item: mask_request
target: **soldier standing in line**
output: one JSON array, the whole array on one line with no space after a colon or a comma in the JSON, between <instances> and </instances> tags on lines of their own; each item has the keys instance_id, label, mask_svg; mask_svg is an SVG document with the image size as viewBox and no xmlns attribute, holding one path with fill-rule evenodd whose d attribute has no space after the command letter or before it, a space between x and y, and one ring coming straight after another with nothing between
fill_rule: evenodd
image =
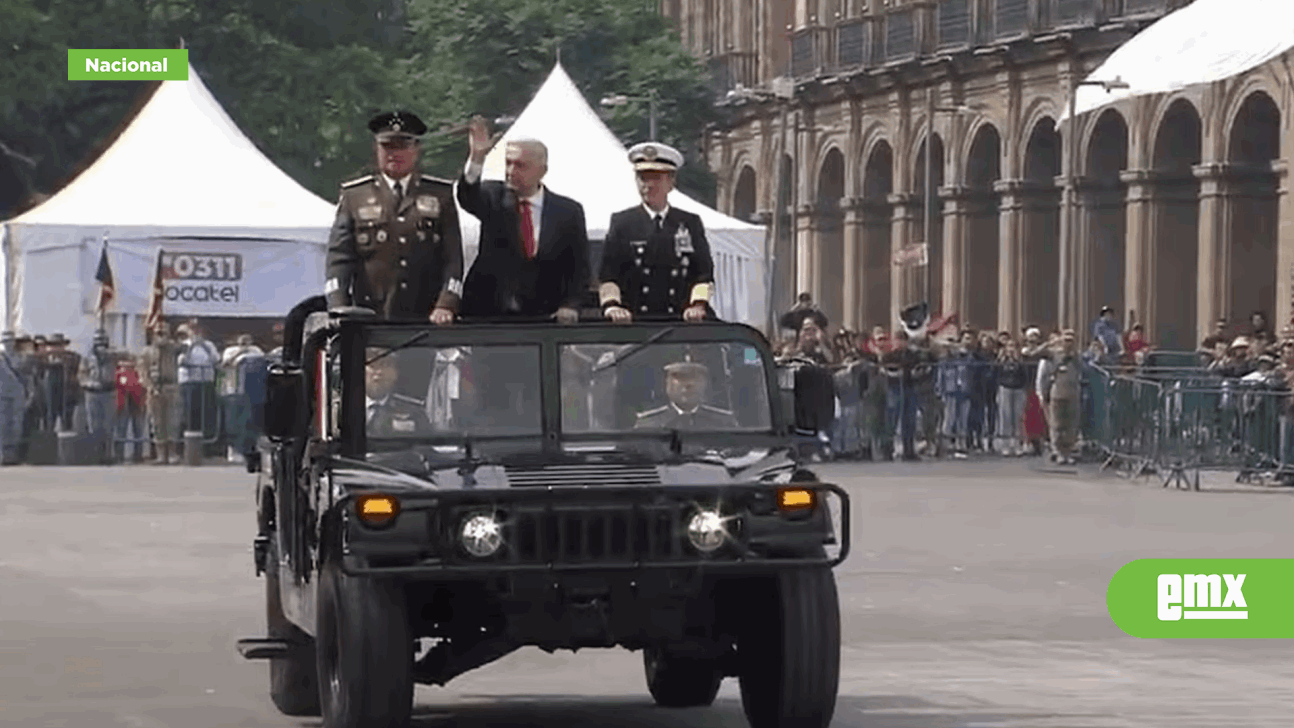
<instances>
[{"instance_id":1,"label":"soldier standing in line","mask_svg":"<svg viewBox=\"0 0 1294 728\"><path fill-rule=\"evenodd\" d=\"M140 375L147 394L146 404L148 417L151 422L156 450L156 464L170 463L172 451L178 459L180 454L179 443L180 400L178 377L178 364L179 348L166 324L162 324L151 334L151 343L142 351Z\"/></svg>"},{"instance_id":2,"label":"soldier standing in line","mask_svg":"<svg viewBox=\"0 0 1294 728\"><path fill-rule=\"evenodd\" d=\"M1052 461L1061 464L1074 464L1073 450L1077 439L1079 422L1081 362L1076 346L1075 333L1072 329L1066 329L1053 349L1050 358L1042 360L1038 373L1036 388L1048 412L1048 423L1051 431Z\"/></svg>"},{"instance_id":3,"label":"soldier standing in line","mask_svg":"<svg viewBox=\"0 0 1294 728\"><path fill-rule=\"evenodd\" d=\"M74 415L78 397L77 376L81 357L65 349L68 341L62 333L55 333L46 341L41 359L43 388L45 393L46 415L43 430L48 433L73 430L74 426Z\"/></svg>"},{"instance_id":4,"label":"soldier standing in line","mask_svg":"<svg viewBox=\"0 0 1294 728\"><path fill-rule=\"evenodd\" d=\"M87 428L93 444L93 461L100 464L109 464L113 463L116 411L116 359L110 351L108 336L102 329L95 332L90 352L79 361L78 382L84 395Z\"/></svg>"},{"instance_id":5,"label":"soldier standing in line","mask_svg":"<svg viewBox=\"0 0 1294 728\"><path fill-rule=\"evenodd\" d=\"M373 309L382 319L427 321L442 325L453 322L463 289L463 251L452 182L417 173L420 136L426 132L426 126L415 114L400 111L381 114L370 120L368 127L375 137L375 152L379 172L343 183L328 248L326 294L330 308L353 305Z\"/></svg>"},{"instance_id":6,"label":"soldier standing in line","mask_svg":"<svg viewBox=\"0 0 1294 728\"><path fill-rule=\"evenodd\" d=\"M18 463L18 452L22 434L22 416L26 406L28 393L18 356L15 333L11 331L5 331L0 337L0 464L8 465Z\"/></svg>"}]
</instances>

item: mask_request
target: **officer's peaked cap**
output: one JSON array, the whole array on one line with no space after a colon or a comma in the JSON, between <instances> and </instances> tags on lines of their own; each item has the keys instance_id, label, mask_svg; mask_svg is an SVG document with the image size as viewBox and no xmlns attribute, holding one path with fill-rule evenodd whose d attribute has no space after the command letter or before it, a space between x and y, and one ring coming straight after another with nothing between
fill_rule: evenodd
<instances>
[{"instance_id":1,"label":"officer's peaked cap","mask_svg":"<svg viewBox=\"0 0 1294 728\"><path fill-rule=\"evenodd\" d=\"M665 365L664 369L667 374L689 375L698 375L705 376L709 374L709 369L702 363L690 361L681 361Z\"/></svg>"},{"instance_id":2,"label":"officer's peaked cap","mask_svg":"<svg viewBox=\"0 0 1294 728\"><path fill-rule=\"evenodd\" d=\"M645 142L632 146L627 154L636 171L653 171L676 172L684 163L683 155L677 150L667 145L655 142Z\"/></svg>"},{"instance_id":3,"label":"officer's peaked cap","mask_svg":"<svg viewBox=\"0 0 1294 728\"><path fill-rule=\"evenodd\" d=\"M424 122L416 115L408 111L398 110L381 113L373 117L368 124L369 130L381 141L397 138L403 138L414 139L426 133L427 128Z\"/></svg>"}]
</instances>

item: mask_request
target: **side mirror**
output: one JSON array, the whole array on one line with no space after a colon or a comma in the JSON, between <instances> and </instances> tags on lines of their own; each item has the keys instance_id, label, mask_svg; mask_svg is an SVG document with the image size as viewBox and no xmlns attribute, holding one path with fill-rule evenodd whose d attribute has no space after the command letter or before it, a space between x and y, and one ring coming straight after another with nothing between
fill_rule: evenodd
<instances>
[{"instance_id":1,"label":"side mirror","mask_svg":"<svg viewBox=\"0 0 1294 728\"><path fill-rule=\"evenodd\" d=\"M276 442L291 439L301 434L301 413L306 394L304 371L298 368L289 369L275 365L269 372L266 383L266 395L264 407L264 426L266 436Z\"/></svg>"}]
</instances>

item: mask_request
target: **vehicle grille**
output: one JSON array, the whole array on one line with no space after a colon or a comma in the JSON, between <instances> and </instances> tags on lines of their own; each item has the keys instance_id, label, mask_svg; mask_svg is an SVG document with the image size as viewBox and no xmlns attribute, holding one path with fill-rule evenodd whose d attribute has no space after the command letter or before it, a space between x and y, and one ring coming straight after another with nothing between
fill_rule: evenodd
<instances>
[{"instance_id":1,"label":"vehicle grille","mask_svg":"<svg viewBox=\"0 0 1294 728\"><path fill-rule=\"evenodd\" d=\"M660 474L654 465L639 465L587 463L564 465L550 465L534 467L522 467L512 466L505 468L509 485L516 487L581 486L652 486L661 484Z\"/></svg>"},{"instance_id":2,"label":"vehicle grille","mask_svg":"<svg viewBox=\"0 0 1294 728\"><path fill-rule=\"evenodd\" d=\"M654 561L679 559L686 556L683 518L685 507L681 504L651 504L635 508L618 505L514 509L504 530L508 551L505 559L515 563L550 563L555 564Z\"/></svg>"}]
</instances>

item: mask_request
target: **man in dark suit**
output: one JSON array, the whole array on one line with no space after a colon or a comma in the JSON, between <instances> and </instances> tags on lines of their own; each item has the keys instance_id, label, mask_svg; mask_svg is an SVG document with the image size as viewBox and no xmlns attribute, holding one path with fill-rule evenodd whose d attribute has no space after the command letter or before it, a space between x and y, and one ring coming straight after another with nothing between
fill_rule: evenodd
<instances>
[{"instance_id":1,"label":"man in dark suit","mask_svg":"<svg viewBox=\"0 0 1294 728\"><path fill-rule=\"evenodd\" d=\"M415 398L394 392L399 375L399 367L396 359L403 352L395 352L378 358L384 350L370 347L365 354L370 362L366 367L366 431L368 436L380 438L425 436L433 430L423 402Z\"/></svg>"},{"instance_id":2,"label":"man in dark suit","mask_svg":"<svg viewBox=\"0 0 1294 728\"><path fill-rule=\"evenodd\" d=\"M600 273L599 297L606 316L613 322L629 322L635 316L682 316L685 321L699 321L712 316L710 304L714 283L714 263L701 219L697 215L669 206L668 195L674 188L677 171L683 162L682 154L667 145L650 142L636 145L629 150L630 161L635 168L642 204L613 214L607 231Z\"/></svg>"},{"instance_id":3,"label":"man in dark suit","mask_svg":"<svg viewBox=\"0 0 1294 728\"><path fill-rule=\"evenodd\" d=\"M478 255L464 283L462 309L464 316L493 316L552 317L565 324L578 321L578 311L591 286L589 247L584 211L577 201L554 193L541 183L547 169L547 148L538 140L516 140L507 142L505 182L480 180L485 158L499 138L491 136L485 120L477 115L470 123L470 157L457 188L458 204L481 221Z\"/></svg>"},{"instance_id":4,"label":"man in dark suit","mask_svg":"<svg viewBox=\"0 0 1294 728\"><path fill-rule=\"evenodd\" d=\"M326 295L330 307L355 305L373 309L385 320L429 320L440 325L452 323L462 290L463 260L460 230L451 182L416 173L420 136L427 130L423 122L412 113L401 111L380 114L369 121L369 128L374 134L378 173L342 183L337 213L328 244Z\"/></svg>"},{"instance_id":5,"label":"man in dark suit","mask_svg":"<svg viewBox=\"0 0 1294 728\"><path fill-rule=\"evenodd\" d=\"M639 413L634 429L730 430L738 428L738 423L732 412L704 404L706 400L709 381L709 370L703 363L684 361L665 365L667 393L670 401L667 405Z\"/></svg>"}]
</instances>

